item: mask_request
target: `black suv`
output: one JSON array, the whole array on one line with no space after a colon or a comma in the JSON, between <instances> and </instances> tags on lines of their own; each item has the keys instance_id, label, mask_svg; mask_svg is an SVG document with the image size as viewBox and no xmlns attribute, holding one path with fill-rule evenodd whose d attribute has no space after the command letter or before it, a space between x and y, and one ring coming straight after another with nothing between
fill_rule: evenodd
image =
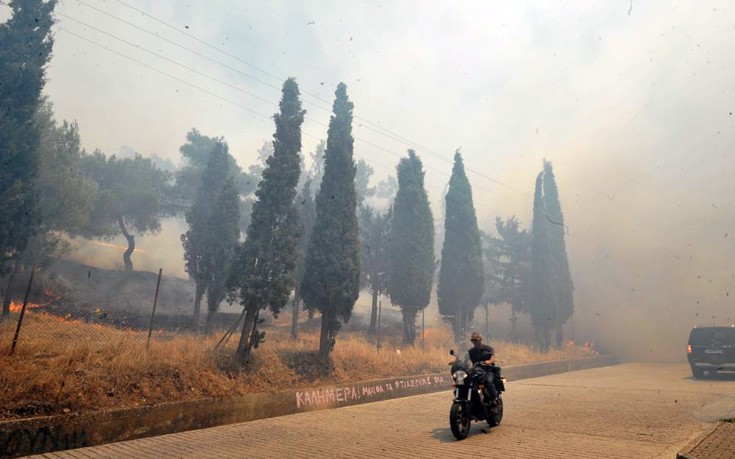
<instances>
[{"instance_id":1,"label":"black suv","mask_svg":"<svg viewBox=\"0 0 735 459\"><path fill-rule=\"evenodd\" d=\"M703 377L704 370L713 374L720 370L724 370L735 371L735 326L731 327L696 327L691 330L689 338L687 353L687 357L694 377L699 378Z\"/></svg>"}]
</instances>

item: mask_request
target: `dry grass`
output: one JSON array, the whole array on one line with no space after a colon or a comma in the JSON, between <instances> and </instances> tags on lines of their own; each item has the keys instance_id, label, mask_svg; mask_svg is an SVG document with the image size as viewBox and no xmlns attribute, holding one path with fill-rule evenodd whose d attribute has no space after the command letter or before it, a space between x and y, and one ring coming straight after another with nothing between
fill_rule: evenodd
<instances>
[{"instance_id":1,"label":"dry grass","mask_svg":"<svg viewBox=\"0 0 735 459\"><path fill-rule=\"evenodd\" d=\"M266 341L253 353L253 361L244 368L234 361L232 355L238 336L234 335L221 353L212 351L222 333L205 336L155 332L150 347L146 349L147 332L125 330L63 319L36 313L26 317L15 354L7 356L15 326L14 320L0 324L0 419L4 419L145 405L174 401L237 395L256 392L274 391L303 386L447 371L451 335L447 328L426 329L425 348L400 347L400 337L383 338L380 350L363 333L341 332L334 350L332 368L321 364L316 354L319 336L318 329L303 331L298 342L291 341L287 328L273 327L267 329ZM498 353L500 364L505 366L523 363L579 357L586 353L574 346L544 354L534 352L526 346L502 342L492 342Z\"/></svg>"}]
</instances>

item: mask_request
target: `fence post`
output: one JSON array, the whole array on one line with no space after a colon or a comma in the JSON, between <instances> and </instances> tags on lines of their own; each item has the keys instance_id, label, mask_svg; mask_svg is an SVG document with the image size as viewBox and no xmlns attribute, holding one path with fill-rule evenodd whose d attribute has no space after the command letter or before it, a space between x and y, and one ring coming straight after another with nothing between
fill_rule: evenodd
<instances>
[{"instance_id":1,"label":"fence post","mask_svg":"<svg viewBox=\"0 0 735 459\"><path fill-rule=\"evenodd\" d=\"M382 301L383 300L379 301L378 315L377 328L377 349L379 352L381 345L381 319L382 305Z\"/></svg>"},{"instance_id":2,"label":"fence post","mask_svg":"<svg viewBox=\"0 0 735 459\"><path fill-rule=\"evenodd\" d=\"M27 288L25 294L23 303L18 322L12 343L10 353L9 355L13 355L15 350L19 334L26 309L35 271L37 266L33 265Z\"/></svg>"},{"instance_id":3,"label":"fence post","mask_svg":"<svg viewBox=\"0 0 735 459\"><path fill-rule=\"evenodd\" d=\"M149 348L152 331L153 324L159 292L162 274L162 268L160 268L157 283L152 312L150 322L146 348Z\"/></svg>"},{"instance_id":4,"label":"fence post","mask_svg":"<svg viewBox=\"0 0 735 459\"><path fill-rule=\"evenodd\" d=\"M421 335L421 344L422 350L425 346L424 338L425 322L425 316L424 318L425 309L426 308L422 309L422 316Z\"/></svg>"}]
</instances>

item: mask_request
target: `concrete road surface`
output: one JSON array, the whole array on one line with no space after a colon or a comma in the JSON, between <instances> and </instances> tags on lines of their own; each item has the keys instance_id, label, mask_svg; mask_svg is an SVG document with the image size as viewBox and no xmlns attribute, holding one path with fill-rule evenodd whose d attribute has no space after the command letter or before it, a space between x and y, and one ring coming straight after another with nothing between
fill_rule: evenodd
<instances>
[{"instance_id":1,"label":"concrete road surface","mask_svg":"<svg viewBox=\"0 0 735 459\"><path fill-rule=\"evenodd\" d=\"M296 458L308 457L407 458L459 457L538 458L673 458L686 443L710 427L718 418L735 416L735 375L720 375L702 380L693 379L686 364L626 364L518 381L509 381L505 396L505 418L500 426L483 434L484 423L474 424L470 437L460 443L454 439L448 427L448 415L452 393L444 392L336 409L295 415L44 455L55 458L163 458L186 457L217 458Z\"/></svg>"}]
</instances>

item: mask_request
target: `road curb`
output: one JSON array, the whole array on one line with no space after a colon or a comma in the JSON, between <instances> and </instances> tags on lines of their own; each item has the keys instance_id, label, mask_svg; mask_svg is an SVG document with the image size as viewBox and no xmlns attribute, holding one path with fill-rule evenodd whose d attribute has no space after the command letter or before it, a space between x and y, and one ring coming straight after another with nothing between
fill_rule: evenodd
<instances>
[{"instance_id":1,"label":"road curb","mask_svg":"<svg viewBox=\"0 0 735 459\"><path fill-rule=\"evenodd\" d=\"M676 458L679 459L695 459L691 455L692 451L703 441L718 428L720 423L717 423L711 428L702 433L697 436L686 445L682 450L678 452Z\"/></svg>"},{"instance_id":2,"label":"road curb","mask_svg":"<svg viewBox=\"0 0 735 459\"><path fill-rule=\"evenodd\" d=\"M448 371L443 373L373 380L356 383L313 387L275 393L258 393L243 396L170 403L140 407L0 422L0 458L7 458L64 450L236 423L309 411L334 408L448 390L451 386L451 378ZM503 376L510 381L611 365L617 362L609 355L582 359L545 362L503 368Z\"/></svg>"},{"instance_id":3,"label":"road curb","mask_svg":"<svg viewBox=\"0 0 735 459\"><path fill-rule=\"evenodd\" d=\"M733 430L732 423L718 422L714 426L698 436L686 445L676 456L677 459L696 459L719 458L728 458L735 457L735 439L729 430ZM728 440L723 441L723 437L727 438Z\"/></svg>"}]
</instances>

